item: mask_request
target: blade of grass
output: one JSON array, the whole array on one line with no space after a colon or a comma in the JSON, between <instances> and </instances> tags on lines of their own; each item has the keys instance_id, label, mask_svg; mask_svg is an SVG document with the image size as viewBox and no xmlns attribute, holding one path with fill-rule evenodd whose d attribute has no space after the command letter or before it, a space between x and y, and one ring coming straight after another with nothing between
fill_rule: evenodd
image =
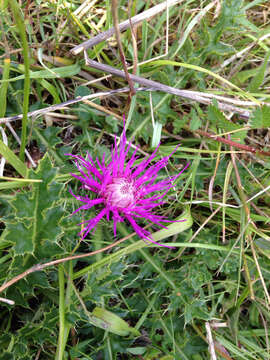
<instances>
[{"instance_id":1,"label":"blade of grass","mask_svg":"<svg viewBox=\"0 0 270 360\"><path fill-rule=\"evenodd\" d=\"M29 73L29 78L32 79L53 79L58 78L71 77L77 75L80 71L81 69L78 63L75 63L75 64L67 66L53 68L49 70L31 71ZM24 75L20 75L11 79L7 80L0 80L0 82L4 83L8 81L10 82L14 82L20 80L26 80L26 73L22 74ZM25 73L26 72L26 68L25 66L21 66L22 70L23 68Z\"/></svg>"},{"instance_id":2,"label":"blade of grass","mask_svg":"<svg viewBox=\"0 0 270 360\"><path fill-rule=\"evenodd\" d=\"M22 177L26 177L27 175L27 170L28 172L26 165L9 149L0 139L0 153L6 160L6 161L10 163L14 168Z\"/></svg>"},{"instance_id":3,"label":"blade of grass","mask_svg":"<svg viewBox=\"0 0 270 360\"><path fill-rule=\"evenodd\" d=\"M228 187L232 171L233 168L232 163L231 161L230 161L227 167L225 177L223 189L223 196L222 201L225 205L227 195ZM222 239L223 243L225 243L226 227L225 219L226 207L223 207L222 212Z\"/></svg>"},{"instance_id":4,"label":"blade of grass","mask_svg":"<svg viewBox=\"0 0 270 360\"><path fill-rule=\"evenodd\" d=\"M1 85L0 90L0 96L1 102L0 113L0 117L4 117L6 112L7 93L8 87L8 83L10 68L10 58L6 58L5 60L4 58L4 66L3 71L2 80L7 80L7 82L3 82Z\"/></svg>"},{"instance_id":5,"label":"blade of grass","mask_svg":"<svg viewBox=\"0 0 270 360\"><path fill-rule=\"evenodd\" d=\"M64 265L61 264L58 269L59 287L59 330L58 343L57 350L55 356L55 360L62 360L64 355L64 349L65 329L65 286L64 269Z\"/></svg>"},{"instance_id":6,"label":"blade of grass","mask_svg":"<svg viewBox=\"0 0 270 360\"><path fill-rule=\"evenodd\" d=\"M6 112L7 94L8 86L8 82L1 84L0 91L1 106L0 111L0 117L4 117L4 116ZM3 80L7 80L9 79L10 65L10 58L6 58L5 60L4 58L4 65L2 78ZM4 172L4 169L6 160L3 156L0 162L0 175L2 176ZM8 140L4 130L4 128L0 127L1 132L4 144L8 146Z\"/></svg>"},{"instance_id":7,"label":"blade of grass","mask_svg":"<svg viewBox=\"0 0 270 360\"><path fill-rule=\"evenodd\" d=\"M24 156L26 144L27 130L27 120L28 122L27 116L29 104L30 86L30 70L29 53L29 49L26 34L26 30L24 21L22 17L21 10L16 0L10 0L10 5L18 28L22 43L24 63L24 74L25 78L24 83L24 92L23 107L22 130L21 140L20 153L20 157L21 161L24 161Z\"/></svg>"}]
</instances>

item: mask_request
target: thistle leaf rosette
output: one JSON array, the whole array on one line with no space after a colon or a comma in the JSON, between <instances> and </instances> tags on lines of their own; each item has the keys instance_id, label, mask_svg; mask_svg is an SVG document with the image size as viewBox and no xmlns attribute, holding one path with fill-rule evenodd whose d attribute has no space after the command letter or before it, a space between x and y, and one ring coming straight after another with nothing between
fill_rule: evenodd
<instances>
[{"instance_id":1,"label":"thistle leaf rosette","mask_svg":"<svg viewBox=\"0 0 270 360\"><path fill-rule=\"evenodd\" d=\"M116 224L125 220L129 222L139 237L146 240L160 245L166 247L171 247L166 245L157 243L153 240L150 232L140 226L137 222L143 219L164 228L164 222L172 222L165 217L157 214L152 210L165 203L163 199L170 189L174 186L174 182L179 176L189 165L189 163L175 176L169 177L161 181L157 181L159 171L166 166L171 155L164 157L151 166L151 164L157 156L158 146L153 153L144 159L139 164L135 161L139 158L137 155L138 149L136 148L128 160L128 154L132 143L127 143L125 128L118 144L115 136L114 145L111 151L111 157L110 161L106 163L104 153L101 161L97 158L94 160L88 152L86 159L79 155L66 154L75 159L75 164L80 174L71 173L72 176L80 181L84 189L89 191L89 195L79 195L75 194L70 190L71 194L79 201L84 204L77 209L72 213L74 214L81 210L87 210L96 206L100 209L98 213L95 217L78 224L80 225L84 224L84 229L79 233L84 239L90 231L95 229L100 220L105 217L109 221L111 216L113 221L114 234L116 237Z\"/></svg>"}]
</instances>

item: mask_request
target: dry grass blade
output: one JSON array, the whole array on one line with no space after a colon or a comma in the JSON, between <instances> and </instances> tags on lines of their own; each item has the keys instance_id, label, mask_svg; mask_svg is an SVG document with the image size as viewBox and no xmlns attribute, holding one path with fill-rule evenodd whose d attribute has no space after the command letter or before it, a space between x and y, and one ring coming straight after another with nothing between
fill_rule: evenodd
<instances>
[{"instance_id":1,"label":"dry grass blade","mask_svg":"<svg viewBox=\"0 0 270 360\"><path fill-rule=\"evenodd\" d=\"M213 339L211 329L209 322L206 322L205 325L207 335L207 339L209 346L209 350L211 358L211 360L217 360L216 354L215 352L215 348Z\"/></svg>"},{"instance_id":2,"label":"dry grass blade","mask_svg":"<svg viewBox=\"0 0 270 360\"><path fill-rule=\"evenodd\" d=\"M124 31L130 27L130 22L135 25L145 20L162 12L168 7L170 7L182 2L184 0L169 0L161 3L135 16L130 19L123 22L119 24L119 29L121 32ZM76 55L83 51L88 49L101 42L110 38L115 32L115 27L99 34L91 39L86 41L79 45L73 48L71 51L74 55Z\"/></svg>"}]
</instances>

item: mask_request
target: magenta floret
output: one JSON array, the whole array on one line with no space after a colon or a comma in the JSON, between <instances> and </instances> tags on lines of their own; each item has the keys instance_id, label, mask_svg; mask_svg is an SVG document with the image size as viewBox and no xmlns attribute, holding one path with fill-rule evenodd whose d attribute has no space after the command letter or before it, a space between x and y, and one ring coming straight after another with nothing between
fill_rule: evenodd
<instances>
[{"instance_id":1,"label":"magenta floret","mask_svg":"<svg viewBox=\"0 0 270 360\"><path fill-rule=\"evenodd\" d=\"M142 228L135 220L145 219L161 227L166 228L162 223L165 222L171 222L166 217L155 214L152 210L160 205L164 204L163 198L172 187L175 180L189 165L188 162L178 175L160 181L156 181L159 171L167 165L169 158L172 154L158 161L153 165L149 166L156 156L158 149L157 147L152 154L142 160L140 164L135 165L137 148L128 161L128 153L130 149L131 143L127 144L125 129L124 129L118 147L115 137L114 146L111 152L111 160L107 165L105 162L105 155L104 153L101 163L97 157L95 162L88 152L86 160L81 156L77 155L67 154L75 159L75 163L80 175L70 174L80 181L84 189L89 191L90 194L94 193L94 199L90 199L88 196L82 196L71 193L77 200L83 203L73 214L81 210L86 210L98 205L100 210L97 216L81 223L86 225L80 234L84 239L90 231L95 229L99 221L105 216L109 219L111 214L114 224L114 235L116 235L116 223L128 220L138 236L146 240L165 247L171 247L166 245L157 243L153 240L150 232Z\"/></svg>"}]
</instances>

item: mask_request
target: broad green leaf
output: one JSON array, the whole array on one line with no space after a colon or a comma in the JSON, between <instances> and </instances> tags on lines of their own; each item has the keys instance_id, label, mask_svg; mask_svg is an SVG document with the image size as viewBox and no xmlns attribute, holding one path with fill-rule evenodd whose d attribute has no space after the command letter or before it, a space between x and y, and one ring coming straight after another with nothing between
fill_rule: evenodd
<instances>
[{"instance_id":1,"label":"broad green leaf","mask_svg":"<svg viewBox=\"0 0 270 360\"><path fill-rule=\"evenodd\" d=\"M201 127L201 121L196 112L195 109L192 108L191 110L191 114L190 129L194 131Z\"/></svg>"},{"instance_id":2,"label":"broad green leaf","mask_svg":"<svg viewBox=\"0 0 270 360\"><path fill-rule=\"evenodd\" d=\"M240 86L246 81L250 78L256 75L257 69L251 69L247 70L244 70L237 73L230 79L235 83Z\"/></svg>"},{"instance_id":3,"label":"broad green leaf","mask_svg":"<svg viewBox=\"0 0 270 360\"><path fill-rule=\"evenodd\" d=\"M146 351L146 347L136 347L132 348L127 348L127 352L131 353L133 355L143 355Z\"/></svg>"},{"instance_id":4,"label":"broad green leaf","mask_svg":"<svg viewBox=\"0 0 270 360\"><path fill-rule=\"evenodd\" d=\"M34 129L34 133L36 137L40 143L41 149L44 149L44 151L48 151L57 162L57 163L62 165L63 161L57 152L55 146L60 143L61 143L61 139L57 135L61 132L61 128L59 127L58 127L51 126L44 130L43 130L36 128Z\"/></svg>"}]
</instances>

